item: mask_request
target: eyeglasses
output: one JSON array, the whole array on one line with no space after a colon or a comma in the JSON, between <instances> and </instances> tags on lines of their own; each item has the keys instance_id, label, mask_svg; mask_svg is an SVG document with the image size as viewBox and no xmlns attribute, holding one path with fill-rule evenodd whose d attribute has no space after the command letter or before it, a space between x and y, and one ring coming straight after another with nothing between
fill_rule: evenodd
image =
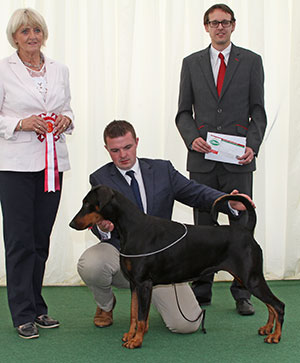
<instances>
[{"instance_id":1,"label":"eyeglasses","mask_svg":"<svg viewBox=\"0 0 300 363\"><path fill-rule=\"evenodd\" d=\"M227 28L231 26L232 22L232 20L224 20L220 21L214 20L212 21L208 21L208 25L209 24L211 28L218 28L219 24L221 24L223 28Z\"/></svg>"}]
</instances>

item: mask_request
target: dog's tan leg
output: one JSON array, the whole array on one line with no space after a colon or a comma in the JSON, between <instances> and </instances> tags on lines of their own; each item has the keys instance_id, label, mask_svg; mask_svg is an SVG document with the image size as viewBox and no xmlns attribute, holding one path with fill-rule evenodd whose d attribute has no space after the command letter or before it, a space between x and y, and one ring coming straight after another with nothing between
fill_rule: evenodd
<instances>
[{"instance_id":1,"label":"dog's tan leg","mask_svg":"<svg viewBox=\"0 0 300 363\"><path fill-rule=\"evenodd\" d=\"M133 338L135 336L136 332L137 323L138 315L138 301L136 291L135 289L131 294L131 310L130 327L128 332L126 333L124 333L123 338L122 337L123 342L127 342Z\"/></svg>"},{"instance_id":2,"label":"dog's tan leg","mask_svg":"<svg viewBox=\"0 0 300 363\"><path fill-rule=\"evenodd\" d=\"M151 297L152 288L151 286L151 290L148 290L148 296L145 297L145 301L143 301L144 305L144 309L140 317L139 318L138 311L138 304L139 302L137 292L136 290L134 296L134 301L136 301L135 320L137 324L135 325L136 329L135 335L134 335L130 338L129 333L130 335L130 330L127 336L127 339L123 345L125 347L129 349L132 349L137 348L142 346L144 334L148 331L149 325L149 313ZM149 297L149 302L148 300Z\"/></svg>"},{"instance_id":3,"label":"dog's tan leg","mask_svg":"<svg viewBox=\"0 0 300 363\"><path fill-rule=\"evenodd\" d=\"M148 318L147 318L145 330L145 334L148 332L149 328L149 315L148 313Z\"/></svg>"},{"instance_id":4,"label":"dog's tan leg","mask_svg":"<svg viewBox=\"0 0 300 363\"><path fill-rule=\"evenodd\" d=\"M276 321L274 333L267 336L264 340L267 343L272 344L270 343L274 343L276 344L280 342L282 329L282 325L279 320L278 318L278 314L276 312L275 319Z\"/></svg>"},{"instance_id":5,"label":"dog's tan leg","mask_svg":"<svg viewBox=\"0 0 300 363\"><path fill-rule=\"evenodd\" d=\"M264 340L265 342L270 344L274 343L276 344L280 342L281 336L282 326L278 318L278 314L274 308L270 305L267 304L267 305L269 312L269 318L267 324L259 329L259 334L262 335L267 335L267 336ZM275 329L273 333L271 334L273 327L274 319L275 321Z\"/></svg>"},{"instance_id":6,"label":"dog's tan leg","mask_svg":"<svg viewBox=\"0 0 300 363\"><path fill-rule=\"evenodd\" d=\"M259 335L268 335L272 332L275 318L274 310L270 305L266 304L266 305L268 309L269 315L268 319L267 324L261 327L260 327L258 331Z\"/></svg>"}]
</instances>

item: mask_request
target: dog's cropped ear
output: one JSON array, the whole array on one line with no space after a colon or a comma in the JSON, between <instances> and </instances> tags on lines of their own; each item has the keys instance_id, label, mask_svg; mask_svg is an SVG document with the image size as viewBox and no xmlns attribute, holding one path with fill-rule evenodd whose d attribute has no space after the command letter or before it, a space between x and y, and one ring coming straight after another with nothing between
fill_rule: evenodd
<instances>
[{"instance_id":1,"label":"dog's cropped ear","mask_svg":"<svg viewBox=\"0 0 300 363\"><path fill-rule=\"evenodd\" d=\"M114 190L106 186L100 185L95 187L92 189L95 193L96 192L99 211L101 212L106 205L110 203L114 197L115 193Z\"/></svg>"},{"instance_id":2,"label":"dog's cropped ear","mask_svg":"<svg viewBox=\"0 0 300 363\"><path fill-rule=\"evenodd\" d=\"M119 203L117 199L118 199L119 192L115 190L105 186L98 186L96 191L97 195L99 211L104 219L107 219L113 221L118 216L119 212L118 203Z\"/></svg>"}]
</instances>

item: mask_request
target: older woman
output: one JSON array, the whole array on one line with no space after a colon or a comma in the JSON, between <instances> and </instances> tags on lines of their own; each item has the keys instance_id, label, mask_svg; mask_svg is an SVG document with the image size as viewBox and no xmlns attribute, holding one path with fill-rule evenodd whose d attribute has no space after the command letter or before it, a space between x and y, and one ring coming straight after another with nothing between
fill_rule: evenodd
<instances>
[{"instance_id":1,"label":"older woman","mask_svg":"<svg viewBox=\"0 0 300 363\"><path fill-rule=\"evenodd\" d=\"M8 300L13 322L20 336L27 339L39 337L37 326L44 328L59 327L59 322L48 316L48 309L41 292L46 260L48 256L50 234L56 217L61 193L63 172L69 169L68 153L65 141L65 134L70 134L73 128L73 115L70 105L70 96L68 70L65 66L44 56L41 49L48 37L47 26L42 16L33 9L18 9L13 14L7 26L7 36L10 43L17 50L14 54L0 61L0 197L2 209L6 264Z\"/></svg>"}]
</instances>

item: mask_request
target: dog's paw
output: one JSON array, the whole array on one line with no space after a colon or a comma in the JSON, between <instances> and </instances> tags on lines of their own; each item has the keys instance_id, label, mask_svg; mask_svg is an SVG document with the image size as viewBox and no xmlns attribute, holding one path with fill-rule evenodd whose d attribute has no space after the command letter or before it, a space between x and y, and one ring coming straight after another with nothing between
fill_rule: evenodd
<instances>
[{"instance_id":1,"label":"dog's paw","mask_svg":"<svg viewBox=\"0 0 300 363\"><path fill-rule=\"evenodd\" d=\"M135 331L134 333L128 332L126 333L124 333L122 340L123 342L127 342L132 339L133 339L135 335Z\"/></svg>"},{"instance_id":2,"label":"dog's paw","mask_svg":"<svg viewBox=\"0 0 300 363\"><path fill-rule=\"evenodd\" d=\"M123 347L130 349L140 348L142 345L143 340L141 339L139 339L135 337L135 338L129 340L122 344Z\"/></svg>"},{"instance_id":3,"label":"dog's paw","mask_svg":"<svg viewBox=\"0 0 300 363\"><path fill-rule=\"evenodd\" d=\"M271 334L273 329L273 325L268 325L268 324L264 326L259 328L258 333L259 335L263 335L262 336Z\"/></svg>"},{"instance_id":4,"label":"dog's paw","mask_svg":"<svg viewBox=\"0 0 300 363\"><path fill-rule=\"evenodd\" d=\"M282 335L277 334L273 333L275 334L271 334L267 336L264 340L265 343L272 344L278 344L280 342L281 336Z\"/></svg>"}]
</instances>

